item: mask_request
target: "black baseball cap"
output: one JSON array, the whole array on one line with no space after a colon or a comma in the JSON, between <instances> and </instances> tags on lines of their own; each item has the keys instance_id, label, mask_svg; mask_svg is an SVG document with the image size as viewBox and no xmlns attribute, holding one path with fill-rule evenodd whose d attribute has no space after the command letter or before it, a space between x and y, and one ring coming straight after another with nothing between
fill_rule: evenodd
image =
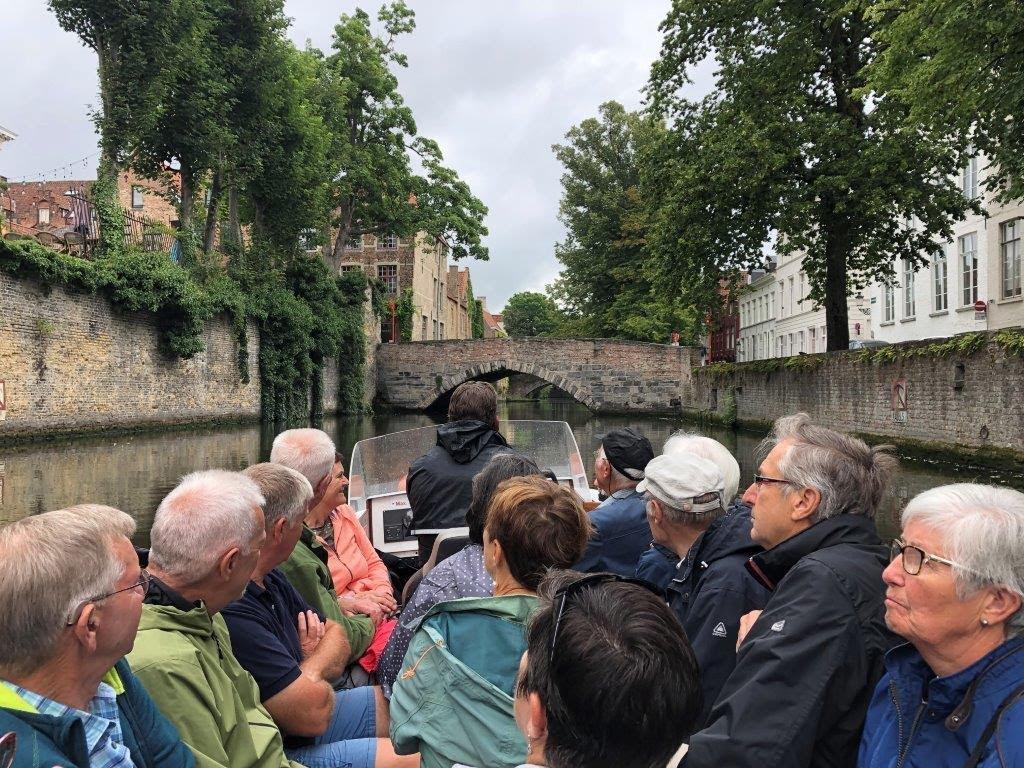
<instances>
[{"instance_id":1,"label":"black baseball cap","mask_svg":"<svg viewBox=\"0 0 1024 768\"><path fill-rule=\"evenodd\" d=\"M599 437L605 456L614 469L625 476L633 480L643 480L645 467L655 456L651 442L645 437L631 428L623 428L610 431Z\"/></svg>"}]
</instances>

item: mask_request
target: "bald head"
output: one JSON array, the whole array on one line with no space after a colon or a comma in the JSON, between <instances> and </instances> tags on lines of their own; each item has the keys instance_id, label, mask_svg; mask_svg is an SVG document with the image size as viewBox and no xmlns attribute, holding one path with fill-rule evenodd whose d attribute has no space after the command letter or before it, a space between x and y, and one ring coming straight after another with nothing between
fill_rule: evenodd
<instances>
[{"instance_id":1,"label":"bald head","mask_svg":"<svg viewBox=\"0 0 1024 768\"><path fill-rule=\"evenodd\" d=\"M309 481L314 490L326 476L331 473L335 458L335 445L327 434L321 430L310 428L286 430L275 437L270 457L272 463L279 464L299 472Z\"/></svg>"}]
</instances>

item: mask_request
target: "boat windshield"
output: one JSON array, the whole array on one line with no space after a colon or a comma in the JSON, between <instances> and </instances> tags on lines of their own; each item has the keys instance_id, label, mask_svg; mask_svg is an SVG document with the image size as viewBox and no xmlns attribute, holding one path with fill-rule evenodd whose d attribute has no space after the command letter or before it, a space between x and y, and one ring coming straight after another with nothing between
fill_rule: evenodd
<instances>
[{"instance_id":1,"label":"boat windshield","mask_svg":"<svg viewBox=\"0 0 1024 768\"><path fill-rule=\"evenodd\" d=\"M354 447L349 468L349 502L360 516L365 510L367 499L405 492L406 477L410 464L436 444L436 426L422 428L392 433L358 442ZM534 460L540 468L552 470L560 482L584 493L588 485L578 447L568 423L555 421L502 421L501 432L512 447L518 452Z\"/></svg>"}]
</instances>

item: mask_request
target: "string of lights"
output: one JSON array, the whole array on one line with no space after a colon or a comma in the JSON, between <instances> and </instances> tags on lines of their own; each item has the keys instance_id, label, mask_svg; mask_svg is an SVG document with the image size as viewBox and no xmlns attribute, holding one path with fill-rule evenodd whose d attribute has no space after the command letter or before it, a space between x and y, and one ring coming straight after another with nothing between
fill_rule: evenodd
<instances>
[{"instance_id":1,"label":"string of lights","mask_svg":"<svg viewBox=\"0 0 1024 768\"><path fill-rule=\"evenodd\" d=\"M97 151L84 157L54 168L48 170L26 175L20 178L14 179L8 179L8 183L44 183L49 180L56 181L66 180L73 175L72 171L77 167L88 168L88 161L98 156L101 152Z\"/></svg>"}]
</instances>

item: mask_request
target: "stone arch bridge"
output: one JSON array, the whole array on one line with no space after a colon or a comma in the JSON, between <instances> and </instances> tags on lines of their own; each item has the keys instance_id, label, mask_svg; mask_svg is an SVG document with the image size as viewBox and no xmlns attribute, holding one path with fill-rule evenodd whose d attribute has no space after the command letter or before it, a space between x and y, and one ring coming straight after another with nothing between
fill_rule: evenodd
<instances>
[{"instance_id":1,"label":"stone arch bridge","mask_svg":"<svg viewBox=\"0 0 1024 768\"><path fill-rule=\"evenodd\" d=\"M679 413L683 405L691 400L692 368L700 364L697 349L657 344L600 339L572 340L537 338L458 340L378 345L377 350L377 400L380 404L401 409L420 410L444 406L454 388L468 380L496 381L515 374L527 374L555 385L595 412Z\"/></svg>"}]
</instances>

